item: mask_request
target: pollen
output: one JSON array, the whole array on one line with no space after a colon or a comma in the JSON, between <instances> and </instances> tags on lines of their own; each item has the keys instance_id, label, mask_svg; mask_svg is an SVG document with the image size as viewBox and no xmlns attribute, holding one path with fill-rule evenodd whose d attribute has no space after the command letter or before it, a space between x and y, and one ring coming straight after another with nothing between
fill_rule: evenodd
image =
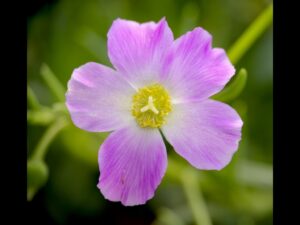
<instances>
[{"instance_id":1,"label":"pollen","mask_svg":"<svg viewBox=\"0 0 300 225\"><path fill-rule=\"evenodd\" d=\"M132 101L132 114L135 118L137 122L141 127L145 127L158 128L162 126L166 121L166 117L172 110L171 98L166 90L162 85L158 84L151 84L153 85L146 86L142 88L138 89L137 93L133 96Z\"/></svg>"}]
</instances>

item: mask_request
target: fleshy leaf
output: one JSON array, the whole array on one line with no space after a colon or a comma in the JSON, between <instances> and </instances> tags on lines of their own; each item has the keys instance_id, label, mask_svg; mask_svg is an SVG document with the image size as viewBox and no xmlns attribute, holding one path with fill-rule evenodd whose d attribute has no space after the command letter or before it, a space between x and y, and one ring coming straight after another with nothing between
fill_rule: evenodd
<instances>
[{"instance_id":1,"label":"fleshy leaf","mask_svg":"<svg viewBox=\"0 0 300 225\"><path fill-rule=\"evenodd\" d=\"M30 201L31 201L34 196L39 189L46 183L49 174L47 165L43 161L39 160L32 160L27 162L27 200Z\"/></svg>"},{"instance_id":2,"label":"fleshy leaf","mask_svg":"<svg viewBox=\"0 0 300 225\"><path fill-rule=\"evenodd\" d=\"M28 123L35 125L47 125L54 121L55 117L55 115L51 109L47 107L44 107L40 110L28 110L27 113L27 119Z\"/></svg>"},{"instance_id":3,"label":"fleshy leaf","mask_svg":"<svg viewBox=\"0 0 300 225\"><path fill-rule=\"evenodd\" d=\"M27 100L28 104L32 107L31 108L35 109L39 109L41 107L39 102L34 92L28 84L27 87Z\"/></svg>"},{"instance_id":4,"label":"fleshy leaf","mask_svg":"<svg viewBox=\"0 0 300 225\"><path fill-rule=\"evenodd\" d=\"M42 64L40 71L42 77L46 83L53 94L60 102L64 102L65 100L65 89L64 87L58 79L46 64Z\"/></svg>"},{"instance_id":5,"label":"fleshy leaf","mask_svg":"<svg viewBox=\"0 0 300 225\"><path fill-rule=\"evenodd\" d=\"M247 73L246 69L242 68L236 76L234 80L220 92L212 97L212 99L218 100L224 102L228 102L236 98L240 95L244 88L246 84L247 78Z\"/></svg>"}]
</instances>

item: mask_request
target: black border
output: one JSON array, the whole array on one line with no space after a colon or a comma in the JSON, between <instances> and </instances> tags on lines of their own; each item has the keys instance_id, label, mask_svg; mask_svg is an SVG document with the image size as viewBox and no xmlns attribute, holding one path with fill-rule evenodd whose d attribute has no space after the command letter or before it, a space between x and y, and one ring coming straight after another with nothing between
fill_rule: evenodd
<instances>
[{"instance_id":1,"label":"black border","mask_svg":"<svg viewBox=\"0 0 300 225\"><path fill-rule=\"evenodd\" d=\"M299 31L297 6L287 1L274 0L274 96L274 194L274 209L273 216L275 225L292 224L298 217L298 206L297 197L299 197L297 186L299 176L298 172L299 158L295 155L299 150L298 143L299 129L297 125L299 115L298 104L296 97L299 89L297 79L300 76L297 70L300 64L299 50L297 51L299 40L297 33ZM5 211L3 220L6 221L6 216L10 223L26 218L30 222L30 218L26 217L26 180L27 144L26 93L27 83L26 79L27 49L27 21L32 5L27 5L28 11L21 1L9 7L3 7L2 22L2 35L6 40L2 41L2 46L7 48L5 52L2 52L2 57L4 64L2 68L1 78L9 81L2 80L2 121L6 126L1 128L3 132L2 140L6 141L7 145L2 145L1 167L3 167L1 171L3 175L1 180L2 194L5 200L2 204Z\"/></svg>"},{"instance_id":2,"label":"black border","mask_svg":"<svg viewBox=\"0 0 300 225\"><path fill-rule=\"evenodd\" d=\"M27 99L26 88L27 90L26 74L27 38L26 9L22 1L18 2L6 1L1 4L1 48L1 89L1 135L2 142L1 147L1 197L1 220L7 221L11 224L19 222L21 218L25 218L26 210L26 190L27 186L26 182L27 138L27 110L26 103ZM4 5L7 3L11 3L11 5Z\"/></svg>"},{"instance_id":3,"label":"black border","mask_svg":"<svg viewBox=\"0 0 300 225\"><path fill-rule=\"evenodd\" d=\"M297 196L299 199L298 179L300 174L297 174L299 162L299 157L296 156L300 149L297 142L299 139L299 129L297 125L299 115L298 104L296 97L299 90L299 86L297 82L297 76L299 79L299 71L297 70L300 64L298 51L299 39L297 34L299 28L298 21L298 7L290 2L277 0L279 1L274 1L274 89L273 93L274 99L274 118L273 122L274 126L274 158L273 162L274 170L274 207L273 216L275 225L294 224L298 224L299 217Z\"/></svg>"}]
</instances>

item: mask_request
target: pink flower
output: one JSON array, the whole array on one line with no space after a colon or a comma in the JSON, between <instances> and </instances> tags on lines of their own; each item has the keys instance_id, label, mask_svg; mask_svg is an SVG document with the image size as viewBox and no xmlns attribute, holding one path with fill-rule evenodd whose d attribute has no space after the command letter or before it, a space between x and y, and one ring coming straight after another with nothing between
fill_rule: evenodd
<instances>
[{"instance_id":1,"label":"pink flower","mask_svg":"<svg viewBox=\"0 0 300 225\"><path fill-rule=\"evenodd\" d=\"M108 33L108 54L114 69L92 62L83 65L75 69L69 82L66 97L66 104L75 125L82 129L93 132L102 132L113 131L101 146L99 152L99 160L100 175L98 187L106 199L113 201L121 201L124 206L143 204L154 196L154 192L164 176L167 166L167 157L166 148L159 130L162 132L175 151L196 168L206 170L220 170L228 164L237 148L241 137L241 130L243 123L236 111L228 105L208 98L221 90L234 74L235 70L223 49L211 47L212 37L208 32L199 27L175 40L165 18L157 23L151 22L140 24L133 21L118 19L114 21Z\"/></svg>"}]
</instances>

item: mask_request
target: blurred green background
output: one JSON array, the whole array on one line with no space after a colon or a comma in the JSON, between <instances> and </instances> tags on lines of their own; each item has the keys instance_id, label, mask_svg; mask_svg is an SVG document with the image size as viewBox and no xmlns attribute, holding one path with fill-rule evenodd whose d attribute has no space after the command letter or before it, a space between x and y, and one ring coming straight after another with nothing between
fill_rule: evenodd
<instances>
[{"instance_id":1,"label":"blurred green background","mask_svg":"<svg viewBox=\"0 0 300 225\"><path fill-rule=\"evenodd\" d=\"M266 0L200 0L196 1L180 0L176 1L168 0L121 0L57 0L44 4L27 18L28 39L27 44L27 75L31 104L28 104L28 158L33 159L36 148L45 150L44 155L39 158L44 158L45 164L31 163L28 167L29 214L30 220L46 224L131 224L174 225L192 224L203 225L264 225L273 224L272 216L273 208L272 136L273 78L272 26L269 26L235 66L238 70L245 67L248 72L247 83L242 93L236 98L227 102L239 112L244 122L240 146L231 163L221 171L200 171L193 168L170 149L168 170L153 199L143 206L131 207L124 207L120 204L106 201L96 187L99 174L97 160L98 149L107 134L91 133L76 128L71 122L59 94L65 91L73 69L89 61L93 61L111 66L107 56L106 41L106 34L114 19L119 17L142 22L159 20L165 16L176 38L197 26L203 27L213 35L213 46L228 49L251 23L272 1ZM34 98L32 91L40 103L31 103ZM58 80L62 85L56 84Z\"/></svg>"}]
</instances>

